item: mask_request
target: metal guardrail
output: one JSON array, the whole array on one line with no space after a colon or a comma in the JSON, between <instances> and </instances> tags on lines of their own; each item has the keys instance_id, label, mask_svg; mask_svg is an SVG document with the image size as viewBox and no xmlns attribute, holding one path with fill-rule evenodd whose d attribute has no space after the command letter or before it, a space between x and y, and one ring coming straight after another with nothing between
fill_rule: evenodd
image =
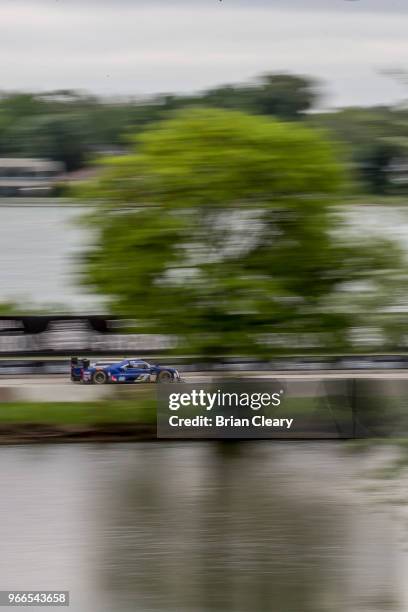
<instances>
[{"instance_id":1,"label":"metal guardrail","mask_svg":"<svg viewBox=\"0 0 408 612\"><path fill-rule=\"evenodd\" d=\"M251 359L243 357L213 360L202 363L193 357L174 357L172 350L176 344L175 337L141 334L125 333L130 321L124 317L109 317L102 315L50 315L46 316L26 315L0 315L0 374L8 368L42 373L63 372L61 359L74 355L116 357L136 356L157 362L161 361L199 370L245 370L249 371L274 370L290 371L343 370L403 369L408 368L408 355L385 354L381 355L294 356L272 358L268 360Z\"/></svg>"},{"instance_id":2,"label":"metal guardrail","mask_svg":"<svg viewBox=\"0 0 408 612\"><path fill-rule=\"evenodd\" d=\"M0 315L0 336L8 336L18 334L35 334L44 333L52 328L53 324L59 323L67 332L71 330L84 329L92 330L101 333L111 333L115 331L117 324L125 320L123 317L109 317L102 315L59 315Z\"/></svg>"},{"instance_id":3,"label":"metal guardrail","mask_svg":"<svg viewBox=\"0 0 408 612\"><path fill-rule=\"evenodd\" d=\"M136 334L125 333L132 322L123 317L108 317L101 315L74 315L24 316L20 315L12 316L1 315L0 320L0 357L23 355L28 356L66 356L79 353L122 355L128 353L136 353L142 355L148 355L159 352L165 352L175 344L175 338L156 335Z\"/></svg>"},{"instance_id":4,"label":"metal guardrail","mask_svg":"<svg viewBox=\"0 0 408 612\"><path fill-rule=\"evenodd\" d=\"M382 360L378 357L371 359L365 358L360 361L346 357L327 360L299 359L276 359L268 361L240 360L227 360L215 362L206 362L189 357L182 357L168 356L156 354L151 356L151 361L155 363L163 363L176 367L183 372L212 372L220 375L224 372L234 372L238 374L242 372L289 372L312 375L317 372L331 372L378 371L402 371L408 369L408 357L382 356ZM66 357L54 358L49 356L45 358L16 357L0 359L0 376L19 375L69 375L70 369L70 360ZM111 353L105 353L104 357L116 357ZM142 355L139 351L139 355L149 360L149 356ZM115 358L125 357L122 353ZM96 360L98 355L91 355L91 361L94 356Z\"/></svg>"}]
</instances>

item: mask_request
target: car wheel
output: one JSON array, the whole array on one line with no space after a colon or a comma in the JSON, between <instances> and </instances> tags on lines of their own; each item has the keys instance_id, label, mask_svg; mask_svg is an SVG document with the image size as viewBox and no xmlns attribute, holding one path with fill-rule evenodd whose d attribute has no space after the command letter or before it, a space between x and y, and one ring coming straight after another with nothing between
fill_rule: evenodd
<instances>
[{"instance_id":1,"label":"car wheel","mask_svg":"<svg viewBox=\"0 0 408 612\"><path fill-rule=\"evenodd\" d=\"M166 371L161 371L163 372L160 372L157 378L157 382L160 383L166 383L171 382L172 378L172 376L170 372Z\"/></svg>"},{"instance_id":2,"label":"car wheel","mask_svg":"<svg viewBox=\"0 0 408 612\"><path fill-rule=\"evenodd\" d=\"M93 375L92 380L94 384L105 384L107 381L107 376L105 372L103 371L96 371Z\"/></svg>"}]
</instances>

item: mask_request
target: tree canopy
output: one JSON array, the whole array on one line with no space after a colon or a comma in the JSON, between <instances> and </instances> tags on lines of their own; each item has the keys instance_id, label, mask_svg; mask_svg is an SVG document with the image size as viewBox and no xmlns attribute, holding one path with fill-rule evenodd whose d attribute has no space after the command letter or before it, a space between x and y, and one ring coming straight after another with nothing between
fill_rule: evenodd
<instances>
[{"instance_id":1,"label":"tree canopy","mask_svg":"<svg viewBox=\"0 0 408 612\"><path fill-rule=\"evenodd\" d=\"M408 113L405 106L389 107L347 108L329 112L318 111L320 100L320 86L316 80L307 76L282 73L268 73L248 82L222 85L191 94L167 93L128 98L102 98L82 92L66 90L37 93L1 93L0 98L0 156L44 157L63 162L68 171L84 167L108 151L124 152L128 150L128 136L139 133L158 121L167 119L176 110L207 107L242 111L252 114L305 123L330 130L333 139L344 143L348 152L348 165L353 170L354 186L359 191L382 195L407 193L408 187Z\"/></svg>"},{"instance_id":2,"label":"tree canopy","mask_svg":"<svg viewBox=\"0 0 408 612\"><path fill-rule=\"evenodd\" d=\"M82 167L95 156L96 151L127 145L127 134L139 132L148 124L164 118L170 111L193 106L211 106L245 110L250 112L270 114L296 120L313 105L315 99L314 82L306 78L287 74L269 74L249 84L217 87L194 95L165 94L136 99L105 99L74 91L66 90L44 93L17 93L3 94L0 100L0 154L10 156L44 157L63 162L68 170L74 170Z\"/></svg>"},{"instance_id":3,"label":"tree canopy","mask_svg":"<svg viewBox=\"0 0 408 612\"><path fill-rule=\"evenodd\" d=\"M112 311L136 319L140 331L178 335L181 341L180 350L215 355L267 353L279 346L338 346L347 343L348 333L364 315L363 298L372 304L391 299L384 289L395 268L397 257L395 250L365 245L361 236L354 242L346 239L332 205L342 187L343 175L336 150L321 133L297 123L284 123L235 111L197 109L180 112L137 137L131 155L106 160L102 178L86 189L82 196L95 198L100 202L91 224L97 231L95 245L84 254L84 282L109 298Z\"/></svg>"}]
</instances>

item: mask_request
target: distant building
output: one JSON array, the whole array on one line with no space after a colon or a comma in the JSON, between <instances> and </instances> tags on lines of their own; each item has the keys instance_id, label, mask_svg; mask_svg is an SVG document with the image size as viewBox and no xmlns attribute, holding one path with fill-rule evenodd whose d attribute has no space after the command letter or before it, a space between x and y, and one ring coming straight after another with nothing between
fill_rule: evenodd
<instances>
[{"instance_id":1,"label":"distant building","mask_svg":"<svg viewBox=\"0 0 408 612\"><path fill-rule=\"evenodd\" d=\"M27 196L40 196L47 195L51 190L64 170L64 164L57 162L43 159L27 158L0 158L0 197Z\"/></svg>"}]
</instances>

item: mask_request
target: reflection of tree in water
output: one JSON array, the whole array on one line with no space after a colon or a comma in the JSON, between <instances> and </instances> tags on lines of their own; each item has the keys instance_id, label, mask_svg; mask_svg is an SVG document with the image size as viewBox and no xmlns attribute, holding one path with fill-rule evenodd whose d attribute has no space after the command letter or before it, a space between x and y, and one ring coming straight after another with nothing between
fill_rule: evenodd
<instances>
[{"instance_id":1,"label":"reflection of tree in water","mask_svg":"<svg viewBox=\"0 0 408 612\"><path fill-rule=\"evenodd\" d=\"M275 455L260 452L253 446L178 445L146 447L138 454L131 470L125 470L113 486L110 506L102 509L103 520L101 569L104 587L119 605L146 612L268 612L339 612L349 608L341 606L345 577L340 569L346 527L343 508L323 497L316 499L293 471L285 469L278 460L279 446Z\"/></svg>"}]
</instances>

